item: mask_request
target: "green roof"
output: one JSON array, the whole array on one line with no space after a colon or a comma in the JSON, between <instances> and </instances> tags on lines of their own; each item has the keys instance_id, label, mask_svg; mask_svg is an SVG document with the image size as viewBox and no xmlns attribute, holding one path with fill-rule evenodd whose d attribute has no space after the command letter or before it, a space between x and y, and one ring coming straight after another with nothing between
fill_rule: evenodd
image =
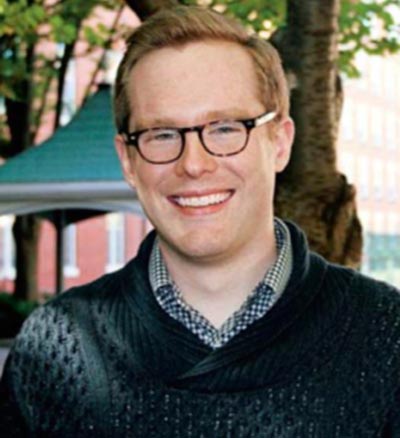
<instances>
[{"instance_id":1,"label":"green roof","mask_svg":"<svg viewBox=\"0 0 400 438\"><path fill-rule=\"evenodd\" d=\"M111 104L111 86L101 86L98 92L91 96L69 124L58 129L52 137L38 146L31 148L8 161L0 167L0 184L15 183L32 183L118 181L122 181L123 177L113 143L115 132Z\"/></svg>"},{"instance_id":2,"label":"green roof","mask_svg":"<svg viewBox=\"0 0 400 438\"><path fill-rule=\"evenodd\" d=\"M135 192L124 180L113 144L114 130L111 103L110 86L100 86L99 91L91 96L69 124L58 129L52 137L40 145L31 148L8 161L0 167L0 214L12 214L19 215L31 213L46 212L47 216L56 210L68 211L69 221L85 218L102 211L122 211L143 214Z\"/></svg>"}]
</instances>

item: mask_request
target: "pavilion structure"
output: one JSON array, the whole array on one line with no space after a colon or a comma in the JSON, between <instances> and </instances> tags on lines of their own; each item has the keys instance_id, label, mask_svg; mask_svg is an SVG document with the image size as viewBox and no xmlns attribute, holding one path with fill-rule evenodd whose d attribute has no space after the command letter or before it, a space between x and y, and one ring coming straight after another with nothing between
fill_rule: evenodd
<instances>
[{"instance_id":1,"label":"pavilion structure","mask_svg":"<svg viewBox=\"0 0 400 438\"><path fill-rule=\"evenodd\" d=\"M111 104L111 86L101 85L96 93L91 96L68 124L58 129L52 137L41 144L31 148L9 160L0 167L0 215L21 215L33 213L38 214L53 223L57 231L57 270L56 288L59 293L63 288L62 258L63 252L63 230L66 225L101 214L113 211L143 214L135 193L124 180L113 144L113 138L115 134Z\"/></svg>"}]
</instances>

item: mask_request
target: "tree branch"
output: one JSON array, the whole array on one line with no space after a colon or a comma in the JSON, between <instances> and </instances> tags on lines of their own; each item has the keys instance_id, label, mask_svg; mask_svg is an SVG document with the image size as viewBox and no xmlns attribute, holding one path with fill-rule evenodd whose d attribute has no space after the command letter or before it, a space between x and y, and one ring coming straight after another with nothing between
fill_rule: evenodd
<instances>
[{"instance_id":1,"label":"tree branch","mask_svg":"<svg viewBox=\"0 0 400 438\"><path fill-rule=\"evenodd\" d=\"M113 31L116 29L123 12L124 6L122 5L119 10L118 10L111 28L110 38L106 41L102 55L99 60L93 73L91 76L91 79L85 90L84 94L83 103L90 94L91 89L95 83L98 74L104 61L107 51L110 46L112 42L113 36Z\"/></svg>"},{"instance_id":2,"label":"tree branch","mask_svg":"<svg viewBox=\"0 0 400 438\"><path fill-rule=\"evenodd\" d=\"M176 0L132 0L125 0L126 4L134 11L141 21L143 21L153 14L159 10L163 8L168 8L180 4L180 2Z\"/></svg>"},{"instance_id":3,"label":"tree branch","mask_svg":"<svg viewBox=\"0 0 400 438\"><path fill-rule=\"evenodd\" d=\"M74 50L76 42L76 40L71 43L65 45L65 48L61 59L61 63L59 68L59 72L57 80L57 92L56 111L53 130L55 131L60 125L60 121L63 104L63 96L65 84L65 80L69 62L73 55Z\"/></svg>"},{"instance_id":4,"label":"tree branch","mask_svg":"<svg viewBox=\"0 0 400 438\"><path fill-rule=\"evenodd\" d=\"M35 112L32 123L32 127L33 137L35 138L41 123L43 115L47 106L48 96L49 98L49 92L52 81L53 76L51 74L47 74L45 80L43 92L40 98L40 102L38 106L38 110Z\"/></svg>"}]
</instances>

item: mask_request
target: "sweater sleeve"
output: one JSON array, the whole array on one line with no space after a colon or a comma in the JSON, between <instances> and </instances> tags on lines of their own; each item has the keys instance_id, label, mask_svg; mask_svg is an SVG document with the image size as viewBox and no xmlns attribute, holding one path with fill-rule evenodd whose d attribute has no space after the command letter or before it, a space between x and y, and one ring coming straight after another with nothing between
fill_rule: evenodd
<instances>
[{"instance_id":1,"label":"sweater sleeve","mask_svg":"<svg viewBox=\"0 0 400 438\"><path fill-rule=\"evenodd\" d=\"M70 300L59 300L49 303L35 310L25 322L14 343L5 366L0 386L1 395L0 408L0 437L41 436L62 427L74 430L82 423L82 419L88 412L80 405L84 402L87 389L85 366L75 324L71 315Z\"/></svg>"},{"instance_id":2,"label":"sweater sleeve","mask_svg":"<svg viewBox=\"0 0 400 438\"><path fill-rule=\"evenodd\" d=\"M24 324L11 349L4 367L2 378L0 382L0 436L15 437L29 436L30 431L33 432L33 423L32 412L33 414L37 395L43 382L44 376L39 376L41 358L43 358L43 331L41 327L48 321L48 309L44 308L40 308L33 313Z\"/></svg>"},{"instance_id":3,"label":"sweater sleeve","mask_svg":"<svg viewBox=\"0 0 400 438\"><path fill-rule=\"evenodd\" d=\"M4 437L15 438L24 437L28 435L25 422L19 408L15 394L16 387L13 382L12 361L12 352L7 361L2 378L0 382L0 436Z\"/></svg>"}]
</instances>

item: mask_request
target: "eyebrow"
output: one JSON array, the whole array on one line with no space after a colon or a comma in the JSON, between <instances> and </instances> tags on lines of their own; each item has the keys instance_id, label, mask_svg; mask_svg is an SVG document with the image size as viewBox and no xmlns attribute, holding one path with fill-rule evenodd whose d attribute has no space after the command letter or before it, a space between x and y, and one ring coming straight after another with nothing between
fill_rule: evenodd
<instances>
[{"instance_id":1,"label":"eyebrow","mask_svg":"<svg viewBox=\"0 0 400 438\"><path fill-rule=\"evenodd\" d=\"M210 111L200 115L200 119L203 121L190 125L200 125L205 123L209 123L215 121L230 119L238 120L243 119L251 117L246 110L246 112L241 108L232 107L224 110L216 110ZM179 123L177 120L169 117L157 117L153 118L149 117L148 119L144 119L135 124L135 130L139 130L152 128L165 127L183 127L190 126L187 124Z\"/></svg>"}]
</instances>

